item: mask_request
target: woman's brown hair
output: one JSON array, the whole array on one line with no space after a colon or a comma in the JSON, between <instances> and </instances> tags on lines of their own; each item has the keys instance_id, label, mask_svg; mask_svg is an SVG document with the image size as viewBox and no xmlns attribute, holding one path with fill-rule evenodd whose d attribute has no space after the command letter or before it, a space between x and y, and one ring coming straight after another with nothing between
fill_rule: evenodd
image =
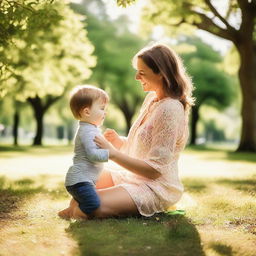
<instances>
[{"instance_id":1,"label":"woman's brown hair","mask_svg":"<svg viewBox=\"0 0 256 256\"><path fill-rule=\"evenodd\" d=\"M163 78L163 82L164 90L166 94L173 98L177 99L183 104L185 111L188 111L193 104L194 106L194 99L192 95L193 86L191 80L186 73L184 67L180 58L174 51L167 46L162 44L157 44L150 47L146 47L141 50L135 55L133 59L133 64L140 57L146 65L156 74L161 74Z\"/></svg>"}]
</instances>

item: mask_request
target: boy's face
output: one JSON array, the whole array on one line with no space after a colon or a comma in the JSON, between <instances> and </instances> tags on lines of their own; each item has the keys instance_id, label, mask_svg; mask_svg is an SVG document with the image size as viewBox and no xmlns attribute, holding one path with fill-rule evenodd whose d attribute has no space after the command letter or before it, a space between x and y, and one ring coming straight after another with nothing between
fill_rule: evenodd
<instances>
[{"instance_id":1,"label":"boy's face","mask_svg":"<svg viewBox=\"0 0 256 256\"><path fill-rule=\"evenodd\" d=\"M101 100L95 100L90 108L85 108L83 112L82 110L82 117L81 121L85 121L95 125L97 126L101 126L102 125L106 115L106 110L107 104L102 102Z\"/></svg>"}]
</instances>

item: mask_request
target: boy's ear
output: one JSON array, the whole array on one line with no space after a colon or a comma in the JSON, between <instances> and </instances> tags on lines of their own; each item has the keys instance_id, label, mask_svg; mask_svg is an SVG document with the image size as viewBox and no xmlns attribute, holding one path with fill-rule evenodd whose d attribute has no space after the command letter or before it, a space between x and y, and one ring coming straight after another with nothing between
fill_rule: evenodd
<instances>
[{"instance_id":1,"label":"boy's ear","mask_svg":"<svg viewBox=\"0 0 256 256\"><path fill-rule=\"evenodd\" d=\"M82 110L82 114L86 115L84 116L89 116L90 114L90 108L86 107Z\"/></svg>"}]
</instances>

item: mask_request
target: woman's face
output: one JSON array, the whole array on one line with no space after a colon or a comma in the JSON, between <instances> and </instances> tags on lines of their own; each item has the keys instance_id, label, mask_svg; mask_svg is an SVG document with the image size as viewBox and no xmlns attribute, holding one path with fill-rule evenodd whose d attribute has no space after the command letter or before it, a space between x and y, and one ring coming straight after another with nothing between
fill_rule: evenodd
<instances>
[{"instance_id":1,"label":"woman's face","mask_svg":"<svg viewBox=\"0 0 256 256\"><path fill-rule=\"evenodd\" d=\"M160 89L158 88L162 88L162 76L163 75L154 73L153 70L148 67L142 59L143 58L138 58L137 61L137 70L135 78L136 80L140 81L141 84L145 92L150 91L156 91Z\"/></svg>"}]
</instances>

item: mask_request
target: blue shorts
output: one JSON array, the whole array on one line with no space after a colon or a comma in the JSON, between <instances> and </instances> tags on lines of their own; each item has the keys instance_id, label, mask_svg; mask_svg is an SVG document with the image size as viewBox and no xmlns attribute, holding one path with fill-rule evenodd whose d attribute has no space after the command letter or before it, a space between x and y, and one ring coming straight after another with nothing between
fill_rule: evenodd
<instances>
[{"instance_id":1,"label":"blue shorts","mask_svg":"<svg viewBox=\"0 0 256 256\"><path fill-rule=\"evenodd\" d=\"M99 208L100 204L100 200L98 195L97 194L93 184L89 182L81 182L70 186L66 186L67 191L71 194L74 199L78 202L79 206L79 207L85 214L89 215L98 208Z\"/></svg>"}]
</instances>

